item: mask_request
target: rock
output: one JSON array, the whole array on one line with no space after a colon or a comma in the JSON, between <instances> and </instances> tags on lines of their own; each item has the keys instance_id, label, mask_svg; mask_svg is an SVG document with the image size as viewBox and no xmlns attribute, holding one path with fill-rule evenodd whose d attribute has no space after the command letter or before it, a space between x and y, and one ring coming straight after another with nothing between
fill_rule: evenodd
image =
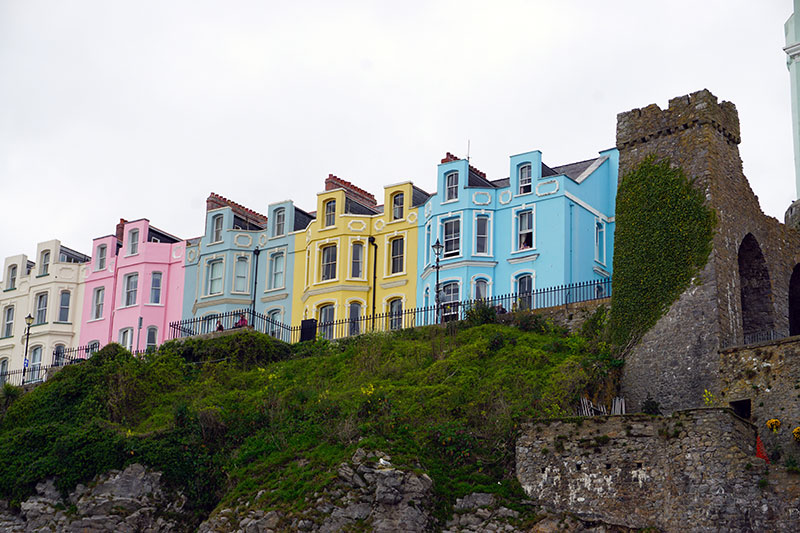
<instances>
[{"instance_id":1,"label":"rock","mask_svg":"<svg viewBox=\"0 0 800 533\"><path fill-rule=\"evenodd\" d=\"M495 499L494 495L486 493L473 493L461 499L457 499L454 509L458 511L469 510L476 509L480 507L489 507L495 505Z\"/></svg>"}]
</instances>

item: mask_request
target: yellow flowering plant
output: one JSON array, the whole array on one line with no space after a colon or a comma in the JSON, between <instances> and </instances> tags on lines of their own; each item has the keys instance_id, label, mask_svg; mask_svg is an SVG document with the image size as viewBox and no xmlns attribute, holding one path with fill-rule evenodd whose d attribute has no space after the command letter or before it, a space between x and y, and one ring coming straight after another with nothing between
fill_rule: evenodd
<instances>
[{"instance_id":1,"label":"yellow flowering plant","mask_svg":"<svg viewBox=\"0 0 800 533\"><path fill-rule=\"evenodd\" d=\"M779 430L781 426L781 423L779 419L778 419L772 418L774 419L769 419L766 423L767 428L771 430L774 433L778 433Z\"/></svg>"},{"instance_id":2,"label":"yellow flowering plant","mask_svg":"<svg viewBox=\"0 0 800 533\"><path fill-rule=\"evenodd\" d=\"M797 426L792 432L793 436L796 442L800 443L800 426Z\"/></svg>"}]
</instances>

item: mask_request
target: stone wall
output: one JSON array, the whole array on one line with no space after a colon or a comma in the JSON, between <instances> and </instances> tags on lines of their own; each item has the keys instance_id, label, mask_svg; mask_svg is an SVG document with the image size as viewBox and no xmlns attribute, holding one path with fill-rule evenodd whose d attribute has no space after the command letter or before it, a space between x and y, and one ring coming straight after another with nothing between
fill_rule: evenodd
<instances>
[{"instance_id":1,"label":"stone wall","mask_svg":"<svg viewBox=\"0 0 800 533\"><path fill-rule=\"evenodd\" d=\"M598 308L603 307L610 308L611 298L600 299L592 300L533 310L532 312L542 316L551 321L554 325L563 327L572 332L578 332L586 321L593 315ZM502 324L513 324L513 314L509 313L498 315L498 322Z\"/></svg>"},{"instance_id":2,"label":"stone wall","mask_svg":"<svg viewBox=\"0 0 800 533\"><path fill-rule=\"evenodd\" d=\"M780 464L791 458L800 463L800 444L793 439L792 430L800 425L800 337L790 337L777 342L724 350L719 353L719 385L712 392L720 403L743 402L742 408L751 407L750 420L756 425L771 459ZM770 418L778 418L783 425L776 434L766 428L765 423Z\"/></svg>"},{"instance_id":3,"label":"stone wall","mask_svg":"<svg viewBox=\"0 0 800 533\"><path fill-rule=\"evenodd\" d=\"M603 417L534 423L525 428L517 442L516 454L517 476L525 492L538 503L574 514L581 518L632 528L652 527L665 532L690 531L796 531L800 508L800 478L775 467L766 475L763 461L755 457L756 431L752 424L734 415L731 410L707 408L676 412L670 417L654 417L643 415Z\"/></svg>"},{"instance_id":4,"label":"stone wall","mask_svg":"<svg viewBox=\"0 0 800 533\"><path fill-rule=\"evenodd\" d=\"M618 114L617 146L620 151L620 180L650 154L669 158L673 164L681 166L687 175L704 194L708 203L717 213L717 223L709 262L693 283L628 355L621 387L631 409L639 409L648 392L660 401L667 411L701 405L703 390L712 386L719 370L717 352L720 347L742 344L744 340L741 279L739 271L739 248L749 233L762 254L766 271L753 264L753 254L744 254L745 272L756 273L752 279L745 279L745 293L758 295L750 300L764 305L769 317L763 316L763 309L751 309L750 333L771 323L778 336L789 334L788 309L789 281L794 267L800 260L800 233L763 214L743 172L737 145L740 141L738 114L732 102L719 102L709 91L705 90L670 100L668 109L662 110L655 105ZM754 279L765 271L769 279ZM758 287L767 287L765 295L757 291Z\"/></svg>"}]
</instances>

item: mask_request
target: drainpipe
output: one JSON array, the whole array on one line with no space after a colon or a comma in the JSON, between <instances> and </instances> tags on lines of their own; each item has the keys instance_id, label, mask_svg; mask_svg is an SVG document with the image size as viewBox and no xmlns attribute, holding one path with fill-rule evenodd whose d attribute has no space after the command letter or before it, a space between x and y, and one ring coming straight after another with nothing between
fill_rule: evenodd
<instances>
[{"instance_id":1,"label":"drainpipe","mask_svg":"<svg viewBox=\"0 0 800 533\"><path fill-rule=\"evenodd\" d=\"M372 293L372 329L374 332L375 326L376 300L376 291L377 269L377 250L378 246L376 240L374 236L369 236L368 240L369 244L374 247L373 272Z\"/></svg>"},{"instance_id":2,"label":"drainpipe","mask_svg":"<svg viewBox=\"0 0 800 533\"><path fill-rule=\"evenodd\" d=\"M251 313L251 318L250 325L253 326L255 321L255 310L257 290L258 272L258 260L260 252L260 249L256 246L253 251L255 264L254 267L253 295ZM284 258L284 273L286 270L285 266L287 262Z\"/></svg>"},{"instance_id":3,"label":"drainpipe","mask_svg":"<svg viewBox=\"0 0 800 533\"><path fill-rule=\"evenodd\" d=\"M569 228L569 284L573 284L573 234L574 230L573 225L574 224L573 219L574 204L570 202L569 209L569 218L570 216Z\"/></svg>"}]
</instances>

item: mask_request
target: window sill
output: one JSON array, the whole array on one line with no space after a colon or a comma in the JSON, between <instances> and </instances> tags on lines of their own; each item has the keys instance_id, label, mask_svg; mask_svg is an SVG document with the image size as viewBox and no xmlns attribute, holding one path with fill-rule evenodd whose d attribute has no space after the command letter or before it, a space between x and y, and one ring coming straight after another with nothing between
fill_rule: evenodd
<instances>
[{"instance_id":1,"label":"window sill","mask_svg":"<svg viewBox=\"0 0 800 533\"><path fill-rule=\"evenodd\" d=\"M336 225L331 225L333 226L327 226L319 228L318 232L322 232L334 230L336 229Z\"/></svg>"},{"instance_id":2,"label":"window sill","mask_svg":"<svg viewBox=\"0 0 800 533\"><path fill-rule=\"evenodd\" d=\"M449 204L456 203L458 202L458 198L453 199L447 200L443 202L442 201L440 205L444 205Z\"/></svg>"},{"instance_id":3,"label":"window sill","mask_svg":"<svg viewBox=\"0 0 800 533\"><path fill-rule=\"evenodd\" d=\"M139 252L135 252L137 253L128 253L123 256L123 257L127 258L128 257L133 257L139 255Z\"/></svg>"},{"instance_id":4,"label":"window sill","mask_svg":"<svg viewBox=\"0 0 800 533\"><path fill-rule=\"evenodd\" d=\"M270 293L286 290L285 286L281 286L283 287L279 287L269 288L264 290L264 293ZM242 293L245 294L249 295L249 293Z\"/></svg>"},{"instance_id":5,"label":"window sill","mask_svg":"<svg viewBox=\"0 0 800 533\"><path fill-rule=\"evenodd\" d=\"M152 302L144 304L145 306L156 307L164 307L164 304L159 302L153 303L155 302Z\"/></svg>"},{"instance_id":6,"label":"window sill","mask_svg":"<svg viewBox=\"0 0 800 533\"><path fill-rule=\"evenodd\" d=\"M99 318L94 318L89 320L85 323L89 324L88 323L98 322L104 320L104 318L102 317L97 317Z\"/></svg>"},{"instance_id":7,"label":"window sill","mask_svg":"<svg viewBox=\"0 0 800 533\"><path fill-rule=\"evenodd\" d=\"M366 280L365 278L361 277L350 277L346 278L346 281L363 282L367 281Z\"/></svg>"},{"instance_id":8,"label":"window sill","mask_svg":"<svg viewBox=\"0 0 800 533\"><path fill-rule=\"evenodd\" d=\"M61 321L54 321L53 325L54 324L69 325L73 324L71 322Z\"/></svg>"},{"instance_id":9,"label":"window sill","mask_svg":"<svg viewBox=\"0 0 800 533\"><path fill-rule=\"evenodd\" d=\"M206 294L200 297L205 298L209 298L221 296L225 293L222 292L218 292L220 293L216 293Z\"/></svg>"},{"instance_id":10,"label":"window sill","mask_svg":"<svg viewBox=\"0 0 800 533\"><path fill-rule=\"evenodd\" d=\"M44 273L46 274L40 274L35 276L36 279L46 277L50 275L49 273Z\"/></svg>"},{"instance_id":11,"label":"window sill","mask_svg":"<svg viewBox=\"0 0 800 533\"><path fill-rule=\"evenodd\" d=\"M126 305L118 307L117 310L121 310L134 308L137 307L137 304L133 303L135 304Z\"/></svg>"},{"instance_id":12,"label":"window sill","mask_svg":"<svg viewBox=\"0 0 800 533\"><path fill-rule=\"evenodd\" d=\"M218 241L214 241L207 243L207 246L212 246L222 244L224 243L224 240L220 240Z\"/></svg>"},{"instance_id":13,"label":"window sill","mask_svg":"<svg viewBox=\"0 0 800 533\"><path fill-rule=\"evenodd\" d=\"M321 280L313 284L316 285L330 284L338 282L338 278L334 278L334 279Z\"/></svg>"},{"instance_id":14,"label":"window sill","mask_svg":"<svg viewBox=\"0 0 800 533\"><path fill-rule=\"evenodd\" d=\"M12 287L10 288L4 289L3 292L8 292L13 291L18 289L16 287Z\"/></svg>"},{"instance_id":15,"label":"window sill","mask_svg":"<svg viewBox=\"0 0 800 533\"><path fill-rule=\"evenodd\" d=\"M0 340L11 339L13 338L13 335L9 335L11 336L6 336L0 337Z\"/></svg>"},{"instance_id":16,"label":"window sill","mask_svg":"<svg viewBox=\"0 0 800 533\"><path fill-rule=\"evenodd\" d=\"M383 279L388 279L401 277L406 275L406 271L400 271L402 272L397 272L385 275Z\"/></svg>"},{"instance_id":17,"label":"window sill","mask_svg":"<svg viewBox=\"0 0 800 533\"><path fill-rule=\"evenodd\" d=\"M531 191L527 192L521 192L514 195L514 197L519 197L532 195L534 193Z\"/></svg>"},{"instance_id":18,"label":"window sill","mask_svg":"<svg viewBox=\"0 0 800 533\"><path fill-rule=\"evenodd\" d=\"M442 256L441 260L452 259L458 258L461 257L460 251L458 254L444 255Z\"/></svg>"},{"instance_id":19,"label":"window sill","mask_svg":"<svg viewBox=\"0 0 800 533\"><path fill-rule=\"evenodd\" d=\"M536 251L536 247L531 247L529 248L523 248L515 250L512 251L511 254L521 254L528 253Z\"/></svg>"},{"instance_id":20,"label":"window sill","mask_svg":"<svg viewBox=\"0 0 800 533\"><path fill-rule=\"evenodd\" d=\"M406 221L406 219L405 218L402 218L398 219L393 219L387 222L386 224L388 227L388 225L401 223Z\"/></svg>"}]
</instances>

